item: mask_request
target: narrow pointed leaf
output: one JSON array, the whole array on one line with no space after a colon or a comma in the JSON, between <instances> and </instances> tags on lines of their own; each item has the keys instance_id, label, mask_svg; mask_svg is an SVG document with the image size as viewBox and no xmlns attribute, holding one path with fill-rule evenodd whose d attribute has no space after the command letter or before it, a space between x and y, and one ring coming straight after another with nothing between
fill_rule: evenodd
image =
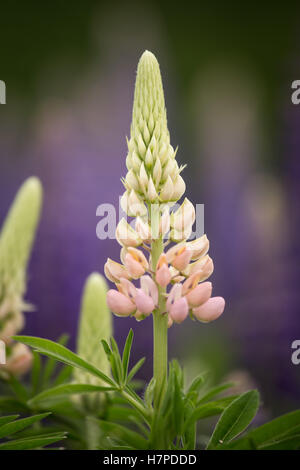
<instances>
[{"instance_id":1,"label":"narrow pointed leaf","mask_svg":"<svg viewBox=\"0 0 300 470\"><path fill-rule=\"evenodd\" d=\"M259 395L256 389L243 394L235 400L225 409L216 426L207 448L210 449L217 446L219 443L228 442L245 430L251 422L256 414L259 404Z\"/></svg>"}]
</instances>

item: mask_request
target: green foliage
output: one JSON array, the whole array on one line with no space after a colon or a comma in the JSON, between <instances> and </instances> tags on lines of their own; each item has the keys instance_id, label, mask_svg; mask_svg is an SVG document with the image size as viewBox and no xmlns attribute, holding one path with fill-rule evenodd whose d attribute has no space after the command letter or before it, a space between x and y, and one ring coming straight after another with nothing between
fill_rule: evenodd
<instances>
[{"instance_id":1,"label":"green foliage","mask_svg":"<svg viewBox=\"0 0 300 470\"><path fill-rule=\"evenodd\" d=\"M217 424L207 448L211 449L215 447L220 443L225 443L230 441L242 432L248 426L255 416L257 412L259 404L259 395L257 391L253 390L245 393L233 401L225 410Z\"/></svg>"},{"instance_id":2,"label":"green foliage","mask_svg":"<svg viewBox=\"0 0 300 470\"><path fill-rule=\"evenodd\" d=\"M156 403L154 399L155 380L153 378L145 387L144 394L137 393L134 375L142 365L144 359L139 360L130 370L129 365L134 333L130 329L122 353L113 337L109 341L103 340L99 348L106 356L111 368L111 377L103 373L100 369L81 358L62 345L45 339L21 336L14 338L32 347L35 351L49 357L48 362L43 366L36 364L33 369L31 386L28 390L15 379L11 385L17 400L32 413L36 410L50 410L53 414L49 417L55 424L53 429L54 439L58 432L68 432L68 438L65 442L68 448L81 448L115 450L120 449L188 450L201 449L292 449L300 448L300 411L288 414L255 429L251 429L245 434L246 429L254 419L259 405L259 396L257 391L253 390L240 395L228 395L228 389L234 384L228 383L210 387L208 374L199 374L188 387L185 382L184 372L176 360L169 364L168 380L165 392ZM56 361L64 363L67 368L83 370L85 374L101 379L103 385L84 384L70 382L68 375L64 383L56 384L57 379L52 378L52 386L46 379L47 387L43 387L43 378L49 374L49 360L52 368ZM75 407L74 396L92 396L100 393L105 397L102 407L91 416L84 409ZM21 440L20 445L34 446L41 437L24 435ZM211 436L207 435L207 425L219 417ZM42 438L49 439L53 438L51 433ZM3 425L10 426L10 421L4 421Z\"/></svg>"},{"instance_id":3,"label":"green foliage","mask_svg":"<svg viewBox=\"0 0 300 470\"><path fill-rule=\"evenodd\" d=\"M0 450L16 450L39 449L43 447L60 441L66 437L64 432L39 432L39 427L37 432L29 437L18 438L20 432L31 427L32 426L38 424L43 419L47 417L50 413L42 413L44 414L35 415L30 417L18 419L18 415L4 416L0 418ZM15 440L15 434L18 434L17 438Z\"/></svg>"}]
</instances>

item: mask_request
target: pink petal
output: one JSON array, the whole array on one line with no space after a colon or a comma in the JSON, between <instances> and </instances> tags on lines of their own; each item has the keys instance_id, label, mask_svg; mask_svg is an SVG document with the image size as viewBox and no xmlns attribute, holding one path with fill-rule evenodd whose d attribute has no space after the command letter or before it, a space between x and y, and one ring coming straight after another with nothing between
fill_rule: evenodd
<instances>
[{"instance_id":1,"label":"pink petal","mask_svg":"<svg viewBox=\"0 0 300 470\"><path fill-rule=\"evenodd\" d=\"M180 284L178 283L173 286L168 295L168 296L166 304L167 311L169 312L171 308L175 301L181 298L182 294L182 284Z\"/></svg>"},{"instance_id":2,"label":"pink petal","mask_svg":"<svg viewBox=\"0 0 300 470\"><path fill-rule=\"evenodd\" d=\"M145 269L142 264L135 260L133 256L131 254L127 253L125 257L125 265L128 272L133 279L137 279L141 277L145 272Z\"/></svg>"},{"instance_id":3,"label":"pink petal","mask_svg":"<svg viewBox=\"0 0 300 470\"><path fill-rule=\"evenodd\" d=\"M158 303L158 291L157 286L151 277L147 275L145 275L141 277L140 282L141 288L144 292L144 293L148 295L152 298L155 305L156 307Z\"/></svg>"},{"instance_id":4,"label":"pink petal","mask_svg":"<svg viewBox=\"0 0 300 470\"><path fill-rule=\"evenodd\" d=\"M182 323L186 318L188 314L189 309L187 301L185 297L181 297L180 299L176 300L170 309L170 313L169 314L174 322L178 323Z\"/></svg>"},{"instance_id":5,"label":"pink petal","mask_svg":"<svg viewBox=\"0 0 300 470\"><path fill-rule=\"evenodd\" d=\"M224 298L220 297L212 297L206 302L202 305L198 307L193 309L193 313L194 317L200 321L205 322L210 322L217 319L223 312L225 307L225 302Z\"/></svg>"},{"instance_id":6,"label":"pink petal","mask_svg":"<svg viewBox=\"0 0 300 470\"><path fill-rule=\"evenodd\" d=\"M136 307L134 303L125 295L118 291L113 289L112 289L107 292L107 302L108 306L112 312L119 316L128 316L133 313L136 309Z\"/></svg>"},{"instance_id":7,"label":"pink petal","mask_svg":"<svg viewBox=\"0 0 300 470\"><path fill-rule=\"evenodd\" d=\"M199 284L186 295L187 300L190 307L197 307L208 301L211 296L212 290L212 286L211 282L205 282L201 284Z\"/></svg>"},{"instance_id":8,"label":"pink petal","mask_svg":"<svg viewBox=\"0 0 300 470\"><path fill-rule=\"evenodd\" d=\"M162 287L165 287L170 283L171 279L171 274L167 265L165 264L163 264L156 272L156 280L158 284Z\"/></svg>"},{"instance_id":9,"label":"pink petal","mask_svg":"<svg viewBox=\"0 0 300 470\"><path fill-rule=\"evenodd\" d=\"M155 308L154 302L150 296L146 295L142 289L138 289L137 292L135 299L136 306L137 308L142 314L149 315Z\"/></svg>"}]
</instances>

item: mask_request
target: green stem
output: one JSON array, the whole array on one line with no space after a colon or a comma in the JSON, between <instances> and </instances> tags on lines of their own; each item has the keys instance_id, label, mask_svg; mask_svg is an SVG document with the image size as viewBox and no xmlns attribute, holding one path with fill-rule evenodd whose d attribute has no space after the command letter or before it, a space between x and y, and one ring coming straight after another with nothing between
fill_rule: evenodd
<instances>
[{"instance_id":1,"label":"green stem","mask_svg":"<svg viewBox=\"0 0 300 470\"><path fill-rule=\"evenodd\" d=\"M157 285L159 294L158 308L153 313L153 375L156 383L154 397L154 404L157 406L164 392L167 381L168 353L168 338L167 315L164 314L166 309L165 289ZM159 236L159 228L160 216L159 205L151 205L151 229L154 236L151 247L152 267L153 271L155 270L157 262L163 250L163 240L161 236Z\"/></svg>"}]
</instances>

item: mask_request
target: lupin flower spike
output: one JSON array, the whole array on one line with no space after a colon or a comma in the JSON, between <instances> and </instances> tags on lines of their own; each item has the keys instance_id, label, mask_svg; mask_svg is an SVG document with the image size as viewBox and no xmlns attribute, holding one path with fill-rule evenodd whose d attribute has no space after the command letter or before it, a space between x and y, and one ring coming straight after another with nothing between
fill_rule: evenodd
<instances>
[{"instance_id":1,"label":"lupin flower spike","mask_svg":"<svg viewBox=\"0 0 300 470\"><path fill-rule=\"evenodd\" d=\"M122 247L120 256L122 264L108 260L105 266L105 272L109 280L116 284L117 290L110 289L107 296L108 306L117 316L133 316L140 321L153 312L154 319L162 318L164 323L157 322L157 330L163 330L174 323L181 323L189 314L193 318L205 322L212 321L222 314L225 303L223 298L211 298L212 286L211 282L203 282L213 273L213 263L208 254L209 242L206 235L192 241L187 241L192 231L195 215L194 205L186 198L177 210L170 213L170 207L184 195L185 184L180 174L183 167L179 167L175 158L176 153L170 143L163 89L159 66L155 56L146 50L139 61L135 88L132 118L126 163L128 171L123 181L126 190L121 199L122 209L131 217L136 217L134 228L123 219L117 225L116 238ZM175 244L164 253L163 249L163 240L168 233L170 238ZM143 248L150 252L149 259L144 256ZM130 281L140 279L140 288Z\"/></svg>"}]
</instances>

